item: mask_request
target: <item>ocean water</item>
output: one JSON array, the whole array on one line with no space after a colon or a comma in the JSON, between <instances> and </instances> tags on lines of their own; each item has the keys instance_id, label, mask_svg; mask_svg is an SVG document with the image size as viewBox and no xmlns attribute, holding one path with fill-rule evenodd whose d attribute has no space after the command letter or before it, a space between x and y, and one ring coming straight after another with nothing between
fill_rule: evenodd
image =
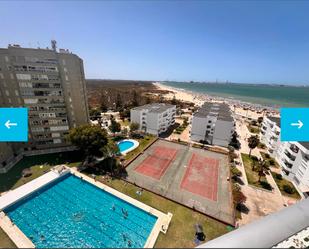
<instances>
[{"instance_id":1,"label":"ocean water","mask_svg":"<svg viewBox=\"0 0 309 249\"><path fill-rule=\"evenodd\" d=\"M226 84L222 83L202 83L170 82L162 82L162 84L168 86L198 93L203 94L207 94L213 96L223 97L261 105L268 106L276 108L285 107L309 107L309 86L303 87L286 86L274 85L270 85L246 84L242 84L230 83Z\"/></svg>"},{"instance_id":2,"label":"ocean water","mask_svg":"<svg viewBox=\"0 0 309 249\"><path fill-rule=\"evenodd\" d=\"M4 211L10 218L34 244L38 248L117 248L122 247L142 248L146 241L158 217L156 217L83 180L70 174L36 191L28 197L5 209ZM128 216L125 218L122 212L127 212Z\"/></svg>"}]
</instances>

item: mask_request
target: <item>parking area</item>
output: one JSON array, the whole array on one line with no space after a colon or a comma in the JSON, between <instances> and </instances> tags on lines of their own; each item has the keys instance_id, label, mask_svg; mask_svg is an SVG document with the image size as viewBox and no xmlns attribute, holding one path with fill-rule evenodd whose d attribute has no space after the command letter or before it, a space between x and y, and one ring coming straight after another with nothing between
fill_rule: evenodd
<instances>
[{"instance_id":1,"label":"parking area","mask_svg":"<svg viewBox=\"0 0 309 249\"><path fill-rule=\"evenodd\" d=\"M153 144L138 157L126 168L128 173L127 180L141 187L166 197L177 202L206 214L224 222L234 225L234 215L230 182L227 180L229 175L229 165L227 155L204 150L164 140L158 140Z\"/></svg>"}]
</instances>

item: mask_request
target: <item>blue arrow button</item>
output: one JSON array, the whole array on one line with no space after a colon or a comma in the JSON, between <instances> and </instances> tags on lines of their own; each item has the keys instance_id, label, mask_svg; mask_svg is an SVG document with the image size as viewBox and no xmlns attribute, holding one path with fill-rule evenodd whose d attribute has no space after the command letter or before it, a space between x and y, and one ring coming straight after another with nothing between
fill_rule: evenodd
<instances>
[{"instance_id":1,"label":"blue arrow button","mask_svg":"<svg viewBox=\"0 0 309 249\"><path fill-rule=\"evenodd\" d=\"M0 141L3 142L27 142L28 140L28 108L0 108Z\"/></svg>"},{"instance_id":2,"label":"blue arrow button","mask_svg":"<svg viewBox=\"0 0 309 249\"><path fill-rule=\"evenodd\" d=\"M309 108L281 108L281 141L308 141L309 143Z\"/></svg>"}]
</instances>

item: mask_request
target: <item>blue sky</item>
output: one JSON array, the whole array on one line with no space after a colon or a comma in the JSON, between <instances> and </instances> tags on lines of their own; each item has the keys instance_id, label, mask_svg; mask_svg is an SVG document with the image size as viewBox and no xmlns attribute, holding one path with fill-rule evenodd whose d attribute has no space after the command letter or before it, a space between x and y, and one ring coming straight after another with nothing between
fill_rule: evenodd
<instances>
[{"instance_id":1,"label":"blue sky","mask_svg":"<svg viewBox=\"0 0 309 249\"><path fill-rule=\"evenodd\" d=\"M235 82L309 84L309 1L236 1L231 0L205 1L162 1L32 1L0 1L0 47L6 47L10 43L16 43L25 47L50 46L50 39L56 39L60 48L68 48L83 59L87 78L131 79L152 80L166 80L223 81L227 80Z\"/></svg>"}]
</instances>

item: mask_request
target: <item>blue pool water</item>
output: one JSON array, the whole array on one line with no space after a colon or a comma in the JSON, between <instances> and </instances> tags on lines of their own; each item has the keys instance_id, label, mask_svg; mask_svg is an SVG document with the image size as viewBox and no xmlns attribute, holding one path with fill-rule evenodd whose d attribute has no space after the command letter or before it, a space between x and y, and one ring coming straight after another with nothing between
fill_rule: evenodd
<instances>
[{"instance_id":1,"label":"blue pool water","mask_svg":"<svg viewBox=\"0 0 309 249\"><path fill-rule=\"evenodd\" d=\"M73 247L77 248L86 247L96 248L101 247L107 247L111 248L122 247L143 247L158 217L156 217L85 181L73 175L69 174L54 182L46 186L32 194L28 197L5 209L4 211L11 219L36 246L40 248L64 248ZM126 210L128 214L127 218L123 217L122 209Z\"/></svg>"},{"instance_id":2,"label":"blue pool water","mask_svg":"<svg viewBox=\"0 0 309 249\"><path fill-rule=\"evenodd\" d=\"M134 143L130 141L121 141L118 143L118 147L121 153L126 150L134 146Z\"/></svg>"}]
</instances>

